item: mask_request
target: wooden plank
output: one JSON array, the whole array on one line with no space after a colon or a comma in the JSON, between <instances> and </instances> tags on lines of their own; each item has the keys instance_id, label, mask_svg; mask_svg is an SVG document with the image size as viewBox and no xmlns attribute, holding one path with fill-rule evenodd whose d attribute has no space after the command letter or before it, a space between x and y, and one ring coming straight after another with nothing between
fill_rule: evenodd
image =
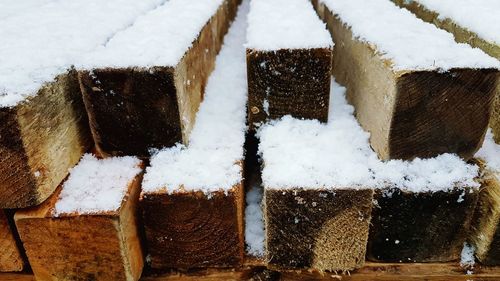
<instances>
[{"instance_id":1,"label":"wooden plank","mask_svg":"<svg viewBox=\"0 0 500 281\"><path fill-rule=\"evenodd\" d=\"M288 190L270 189L265 187L264 204L264 214L266 234L266 260L273 266L286 269L301 268L310 268L331 271L346 271L360 268L364 264L373 197L373 190L339 189L330 190L314 189L298 189Z\"/></svg>"},{"instance_id":2,"label":"wooden plank","mask_svg":"<svg viewBox=\"0 0 500 281\"><path fill-rule=\"evenodd\" d=\"M90 143L90 134L88 130L88 122L81 97L75 70L67 73L58 76L55 81L47 84L40 89L37 95L11 108L0 108L0 208L21 208L40 204L50 195L67 175L69 168L73 167L88 148Z\"/></svg>"},{"instance_id":3,"label":"wooden plank","mask_svg":"<svg viewBox=\"0 0 500 281\"><path fill-rule=\"evenodd\" d=\"M174 66L160 65L149 68L134 67L126 68L118 68L106 67L80 72L79 77L86 108L89 114L90 125L98 151L103 155L135 155L148 157L150 148L170 147L179 142L187 143L190 132L194 123L199 104L202 101L207 79L214 67L215 58L222 45L224 35L227 31L230 23L234 17L239 0L225 0L201 30L191 47L187 50L181 60Z\"/></svg>"},{"instance_id":4,"label":"wooden plank","mask_svg":"<svg viewBox=\"0 0 500 281\"><path fill-rule=\"evenodd\" d=\"M281 5L279 1L270 2L264 1L252 3L249 19L249 32L256 30L263 36L249 35L246 52L247 60L248 94L249 98L248 115L250 129L254 129L258 124L287 115L291 115L296 118L315 119L326 122L328 118L329 95L331 76L331 58L332 54L331 41L323 25L314 23L320 21L314 13L313 9L308 1L299 0ZM323 30L327 39L319 45L305 40L302 44L296 45L297 40L290 42L289 37L298 38L304 38L304 30L310 34L320 35ZM283 27L276 19L265 23L266 27L261 26L264 22L258 19L271 17L278 19L287 18L289 24L296 22L303 25L299 28L292 26ZM275 44L268 42L272 39Z\"/></svg>"},{"instance_id":5,"label":"wooden plank","mask_svg":"<svg viewBox=\"0 0 500 281\"><path fill-rule=\"evenodd\" d=\"M464 188L456 188L449 191L423 192L414 192L396 189L376 190L375 195L376 204L373 210L370 231L370 237L368 241L367 259L374 261L397 262L413 263L418 262L440 262L451 261L459 259L462 248L467 236L479 193L479 189L466 187Z\"/></svg>"},{"instance_id":6,"label":"wooden plank","mask_svg":"<svg viewBox=\"0 0 500 281\"><path fill-rule=\"evenodd\" d=\"M61 187L47 200L39 206L16 212L14 219L36 280L138 280L141 275L144 262L138 228L138 208L137 204L140 190L141 175L137 175L125 188L127 192L118 210L81 214L75 212L61 215L54 213L55 204L60 200Z\"/></svg>"},{"instance_id":7,"label":"wooden plank","mask_svg":"<svg viewBox=\"0 0 500 281\"><path fill-rule=\"evenodd\" d=\"M21 254L18 248L17 244L7 217L4 211L0 209L0 249L2 249L0 253L0 272L11 272L22 271L24 267L24 262L22 258Z\"/></svg>"},{"instance_id":8,"label":"wooden plank","mask_svg":"<svg viewBox=\"0 0 500 281\"><path fill-rule=\"evenodd\" d=\"M488 123L497 80L498 70L493 68L478 69L458 67L445 71L418 69L419 68L399 70L393 68L393 62L377 51L377 46L355 37L348 23L342 21L335 11L331 11L323 2L314 1L319 15L326 21L335 43L333 55L333 74L339 82L347 87L347 96L350 103L354 105L357 117L363 128L371 133L370 143L381 159L411 159L415 157L426 158L449 152L458 154L465 159L470 159L481 145ZM375 19L373 23L385 23L382 19ZM402 28L397 25L390 28ZM443 41L448 41L443 34ZM404 38L399 45L404 45Z\"/></svg>"},{"instance_id":9,"label":"wooden plank","mask_svg":"<svg viewBox=\"0 0 500 281\"><path fill-rule=\"evenodd\" d=\"M168 268L230 267L239 265L243 262L244 246L243 227L244 189L242 183L225 192L214 192L208 196L202 192L185 192L181 191L171 194L163 192L142 193L140 203L143 214L143 222L145 230L148 256L151 261L151 267L157 269Z\"/></svg>"}]
</instances>

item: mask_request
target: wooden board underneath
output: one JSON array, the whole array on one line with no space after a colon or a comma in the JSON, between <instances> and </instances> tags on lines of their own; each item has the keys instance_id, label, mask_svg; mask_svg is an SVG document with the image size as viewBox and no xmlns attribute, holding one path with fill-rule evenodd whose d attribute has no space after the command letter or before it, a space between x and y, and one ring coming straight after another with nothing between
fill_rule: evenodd
<instances>
[{"instance_id":1,"label":"wooden board underneath","mask_svg":"<svg viewBox=\"0 0 500 281\"><path fill-rule=\"evenodd\" d=\"M372 263L368 262L364 267L350 274L342 274L329 273L321 274L317 272L301 271L288 271L278 272L266 269L266 267L257 262L253 262L241 268L235 269L202 269L183 273L179 272L173 272L155 275L147 274L140 280L146 281L197 280L248 280L252 278L255 280L279 280L280 278L286 280L321 280L364 281L368 280L375 281L407 281L420 280L437 281L482 280L500 280L500 267L487 267L477 266L472 275L466 275L463 269L459 267L458 263L413 263L409 264L389 263ZM35 281L34 277L28 273L0 273L0 280L5 281Z\"/></svg>"}]
</instances>

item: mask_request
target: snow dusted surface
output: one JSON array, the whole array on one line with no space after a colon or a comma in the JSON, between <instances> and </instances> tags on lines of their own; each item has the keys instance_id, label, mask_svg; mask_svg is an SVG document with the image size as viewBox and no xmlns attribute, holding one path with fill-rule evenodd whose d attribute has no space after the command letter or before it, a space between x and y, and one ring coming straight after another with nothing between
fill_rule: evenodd
<instances>
[{"instance_id":1,"label":"snow dusted surface","mask_svg":"<svg viewBox=\"0 0 500 281\"><path fill-rule=\"evenodd\" d=\"M478 166L467 164L457 156L453 154L443 154L437 157L428 159L416 159L412 161L392 160L385 162L380 161L370 146L368 133L363 131L353 115L353 107L347 104L345 97L345 89L332 80L332 88L329 120L327 124L323 124L315 120L300 120L287 116L269 123L261 127L258 133L260 139L259 152L264 164L262 174L263 185L267 188L276 189L304 188L319 189L358 188L374 188L395 187L414 192L448 190L454 187L480 187L473 179L478 175Z\"/></svg>"},{"instance_id":2,"label":"snow dusted surface","mask_svg":"<svg viewBox=\"0 0 500 281\"><path fill-rule=\"evenodd\" d=\"M319 18L313 8L309 0L252 0L250 4L250 11L248 17L247 42L246 47L251 49L264 50L295 49L322 48L334 46L329 32L327 31L326 26Z\"/></svg>"},{"instance_id":3,"label":"snow dusted surface","mask_svg":"<svg viewBox=\"0 0 500 281\"><path fill-rule=\"evenodd\" d=\"M86 57L81 67L85 68L120 67L128 67L175 66L192 45L203 27L215 13L224 0L198 0L194 1L178 0L169 0L164 5L149 13L142 16L129 28L120 32L110 39L108 43Z\"/></svg>"},{"instance_id":4,"label":"snow dusted surface","mask_svg":"<svg viewBox=\"0 0 500 281\"><path fill-rule=\"evenodd\" d=\"M439 18L443 20L449 18L462 27L477 34L486 41L495 42L496 44L500 44L500 1L496 0L414 0L426 8L439 14Z\"/></svg>"},{"instance_id":5,"label":"snow dusted surface","mask_svg":"<svg viewBox=\"0 0 500 281\"><path fill-rule=\"evenodd\" d=\"M475 256L474 258L475 252L475 247L466 243L465 242L461 253L461 255L460 266L468 269L467 274L473 274L472 269L474 268L475 262Z\"/></svg>"},{"instance_id":6,"label":"snow dusted surface","mask_svg":"<svg viewBox=\"0 0 500 281\"><path fill-rule=\"evenodd\" d=\"M0 20L3 20L11 16L26 12L27 11L38 8L43 5L47 3L55 1L56 0L23 0L17 1L5 0L0 2Z\"/></svg>"},{"instance_id":7,"label":"snow dusted surface","mask_svg":"<svg viewBox=\"0 0 500 281\"><path fill-rule=\"evenodd\" d=\"M208 193L220 190L227 191L242 181L241 166L237 163L243 160L244 151L243 146L245 139L247 90L245 50L243 45L245 41L246 17L248 9L248 4L246 0L240 7L236 18L224 39L224 44L216 60L216 66L208 81L204 98L197 114L196 122L190 136L189 147L179 145L161 150L151 157L150 167L147 168L142 187L144 193L165 190L170 193L181 188L187 191L196 190L201 190Z\"/></svg>"},{"instance_id":8,"label":"snow dusted surface","mask_svg":"<svg viewBox=\"0 0 500 281\"><path fill-rule=\"evenodd\" d=\"M138 158L128 156L124 157L115 157L103 159L98 159L90 154L85 154L77 165L70 171L70 175L64 185L55 206L54 215L58 215L71 213L86 214L118 210L128 190L128 185L142 170L140 166L141 162Z\"/></svg>"},{"instance_id":9,"label":"snow dusted surface","mask_svg":"<svg viewBox=\"0 0 500 281\"><path fill-rule=\"evenodd\" d=\"M264 225L262 209L261 205L263 196L263 188L258 185L253 185L246 195L245 223L245 240L247 247L247 253L253 256L258 257L264 257L264 241L265 237L264 230Z\"/></svg>"},{"instance_id":10,"label":"snow dusted surface","mask_svg":"<svg viewBox=\"0 0 500 281\"><path fill-rule=\"evenodd\" d=\"M500 172L500 145L495 143L493 136L492 130L488 129L482 146L480 150L476 153L475 157L482 159L486 162L486 166L493 171Z\"/></svg>"},{"instance_id":11,"label":"snow dusted surface","mask_svg":"<svg viewBox=\"0 0 500 281\"><path fill-rule=\"evenodd\" d=\"M484 53L479 49L475 49L466 44L455 43L453 35L417 18L409 11L398 7L389 0L321 0L335 14L337 14L342 22L347 24L356 38L373 45L382 57L393 62L393 70L448 70L452 68L500 68L500 62ZM432 0L437 3L442 0ZM492 26L496 32L499 29Z\"/></svg>"},{"instance_id":12,"label":"snow dusted surface","mask_svg":"<svg viewBox=\"0 0 500 281\"><path fill-rule=\"evenodd\" d=\"M90 51L105 43L115 33L133 23L136 17L145 12L154 8L165 0L73 0L69 1L52 1L40 6L36 1L10 1L5 5L20 8L24 5L22 13L12 15L0 22L0 107L12 107L29 97L34 96L42 85L53 80L56 76L65 72L71 65L80 60L83 54ZM29 2L38 7L29 9Z\"/></svg>"}]
</instances>

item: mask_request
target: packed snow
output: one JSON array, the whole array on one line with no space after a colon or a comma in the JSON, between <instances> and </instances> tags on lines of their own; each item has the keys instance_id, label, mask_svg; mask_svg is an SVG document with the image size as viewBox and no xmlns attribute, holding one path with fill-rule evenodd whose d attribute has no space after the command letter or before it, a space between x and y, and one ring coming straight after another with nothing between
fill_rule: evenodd
<instances>
[{"instance_id":1,"label":"packed snow","mask_svg":"<svg viewBox=\"0 0 500 281\"><path fill-rule=\"evenodd\" d=\"M309 0L252 0L250 4L250 11L248 17L247 41L246 48L268 51L283 49L299 49L322 48L332 47L333 45L331 37L324 24L319 18Z\"/></svg>"},{"instance_id":2,"label":"packed snow","mask_svg":"<svg viewBox=\"0 0 500 281\"><path fill-rule=\"evenodd\" d=\"M494 136L491 129L488 129L482 146L480 150L476 153L475 157L484 160L487 167L491 170L495 172L500 172L500 145L495 143L493 136Z\"/></svg>"},{"instance_id":3,"label":"packed snow","mask_svg":"<svg viewBox=\"0 0 500 281\"><path fill-rule=\"evenodd\" d=\"M264 230L264 225L262 209L263 188L259 185L253 185L247 193L246 196L245 223L245 240L247 247L247 253L252 256L259 257L264 257L264 241L265 237Z\"/></svg>"},{"instance_id":4,"label":"packed snow","mask_svg":"<svg viewBox=\"0 0 500 281\"><path fill-rule=\"evenodd\" d=\"M320 0L344 23L350 27L354 37L373 46L382 57L392 63L393 69L397 71L414 70L440 70L445 71L455 68L500 68L500 62L489 56L479 49L471 47L467 44L456 43L451 34L417 18L410 11L398 7L389 0Z\"/></svg>"},{"instance_id":5,"label":"packed snow","mask_svg":"<svg viewBox=\"0 0 500 281\"><path fill-rule=\"evenodd\" d=\"M65 72L86 53L92 51L100 45L104 45L115 33L131 25L138 16L154 8L166 0L144 0L140 1L130 0L73 0L69 1L53 1L40 5L35 1L26 2L22 12L8 17L0 22L0 107L12 107L37 93L38 89L45 83L53 81L56 76ZM20 7L24 1L9 1L8 6ZM32 3L36 8L28 8L28 3Z\"/></svg>"},{"instance_id":6,"label":"packed snow","mask_svg":"<svg viewBox=\"0 0 500 281\"><path fill-rule=\"evenodd\" d=\"M417 158L411 161L393 160L385 162L379 160L376 154L371 148L369 142L369 134L362 129L353 115L354 108L345 101L345 89L332 80L331 89L329 121L326 125L315 120L299 120L286 116L262 126L257 133L260 139L259 152L264 164L262 172L263 185L267 188L274 189L308 188L313 189L366 188L378 188L393 187L414 192L429 192L452 189L454 187L479 187L478 183L473 180L478 174L478 166L468 164L453 154L443 154L434 158L424 159Z\"/></svg>"},{"instance_id":7,"label":"packed snow","mask_svg":"<svg viewBox=\"0 0 500 281\"><path fill-rule=\"evenodd\" d=\"M187 191L192 190L200 190L208 193L220 190L227 191L242 181L242 163L244 152L243 144L245 140L247 91L245 51L243 45L245 41L246 17L249 4L245 1L240 7L236 18L224 39L224 44L216 60L216 66L208 81L203 101L197 114L196 122L191 133L188 147L179 144L175 147L162 149L153 154L150 161L150 167L147 168L143 183L143 192L152 192L164 190L170 193L181 188Z\"/></svg>"},{"instance_id":8,"label":"packed snow","mask_svg":"<svg viewBox=\"0 0 500 281\"><path fill-rule=\"evenodd\" d=\"M137 19L133 26L118 33L105 44L86 57L81 67L90 69L92 68L113 67L117 68L132 67L173 66L177 64L192 45L205 25L215 13L224 0L198 0L194 1L178 0L171 0L155 10Z\"/></svg>"},{"instance_id":9,"label":"packed snow","mask_svg":"<svg viewBox=\"0 0 500 281\"><path fill-rule=\"evenodd\" d=\"M496 0L420 0L414 0L429 10L437 12L439 15L439 19L444 20L448 18L462 27L476 34L484 40L498 44L500 44L500 1Z\"/></svg>"},{"instance_id":10,"label":"packed snow","mask_svg":"<svg viewBox=\"0 0 500 281\"><path fill-rule=\"evenodd\" d=\"M475 252L475 247L467 243L464 243L463 248L461 254L460 266L464 268L468 269L467 274L473 274L472 269L474 268L475 262L475 256L474 258Z\"/></svg>"},{"instance_id":11,"label":"packed snow","mask_svg":"<svg viewBox=\"0 0 500 281\"><path fill-rule=\"evenodd\" d=\"M70 171L70 175L63 185L62 190L56 203L54 213L56 216L73 213L82 214L92 214L118 210L128 191L128 184L142 171L141 162L138 158L129 156L123 157L114 157L103 159L98 159L91 154L85 154L77 165Z\"/></svg>"}]
</instances>

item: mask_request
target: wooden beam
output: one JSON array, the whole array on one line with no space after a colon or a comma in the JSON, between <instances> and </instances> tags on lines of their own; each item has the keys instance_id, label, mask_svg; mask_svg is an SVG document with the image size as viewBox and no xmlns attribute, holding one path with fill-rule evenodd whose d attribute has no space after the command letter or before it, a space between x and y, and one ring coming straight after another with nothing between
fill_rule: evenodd
<instances>
[{"instance_id":1,"label":"wooden beam","mask_svg":"<svg viewBox=\"0 0 500 281\"><path fill-rule=\"evenodd\" d=\"M264 203L264 214L266 234L266 259L271 266L283 269L293 269L310 268L325 271L347 271L362 267L365 260L366 246L372 206L373 190L339 189L328 190L314 189L307 190L301 189L285 190L265 188Z\"/></svg>"},{"instance_id":2,"label":"wooden beam","mask_svg":"<svg viewBox=\"0 0 500 281\"><path fill-rule=\"evenodd\" d=\"M52 82L45 85L39 90L37 95L11 108L0 108L0 208L22 208L39 204L49 197L68 173L68 169L74 166L90 145L90 134L88 129L87 116L85 112L75 71L69 71L68 73L60 75Z\"/></svg>"},{"instance_id":3,"label":"wooden beam","mask_svg":"<svg viewBox=\"0 0 500 281\"><path fill-rule=\"evenodd\" d=\"M160 65L149 68L134 67L124 68L103 67L89 71L80 71L79 78L86 108L89 114L90 125L98 151L103 155L135 155L148 157L150 148L170 147L179 142L187 143L189 135L195 120L199 105L202 100L208 77L214 68L215 58L223 43L223 37L235 15L239 0L224 0L215 13L199 32L198 36L179 62L174 66Z\"/></svg>"},{"instance_id":4,"label":"wooden beam","mask_svg":"<svg viewBox=\"0 0 500 281\"><path fill-rule=\"evenodd\" d=\"M142 176L138 175L125 187L127 191L119 210L82 214L72 213L57 215L53 213L57 201L60 200L61 187L47 200L39 206L16 212L14 219L36 280L138 280L141 275L144 262L138 228L138 211L137 206Z\"/></svg>"},{"instance_id":5,"label":"wooden beam","mask_svg":"<svg viewBox=\"0 0 500 281\"><path fill-rule=\"evenodd\" d=\"M170 194L163 192L150 192L142 194L140 203L143 213L142 217L146 235L147 252L151 262L150 266L155 269L170 268L232 267L241 265L243 261L244 247L243 227L244 197L244 184L240 183L225 193L221 191L212 193L208 196L202 192L188 192L180 191Z\"/></svg>"},{"instance_id":6,"label":"wooden beam","mask_svg":"<svg viewBox=\"0 0 500 281\"><path fill-rule=\"evenodd\" d=\"M466 160L470 159L481 145L487 128L491 110L491 106L495 92L498 70L493 68L474 69L477 67L463 68L453 68L446 71L416 69L395 70L392 66L393 62L385 57L377 51L377 46L353 36L349 22L343 22L337 14L326 6L324 2L315 1L318 13L327 23L335 43L333 55L333 74L339 82L347 87L347 99L355 108L356 116L363 128L371 133L370 143L381 159L408 159L433 157L443 153L456 153ZM374 19L373 23L385 21L381 19ZM404 45L403 40L399 45Z\"/></svg>"},{"instance_id":7,"label":"wooden beam","mask_svg":"<svg viewBox=\"0 0 500 281\"><path fill-rule=\"evenodd\" d=\"M413 263L418 262L445 262L459 259L463 244L466 240L479 192L477 188L456 188L449 191L423 192L414 192L397 189L376 190L375 195L375 206L372 213L372 219L368 243L367 258L372 261Z\"/></svg>"},{"instance_id":8,"label":"wooden beam","mask_svg":"<svg viewBox=\"0 0 500 281\"><path fill-rule=\"evenodd\" d=\"M24 262L20 252L18 248L16 240L14 236L10 225L7 217L4 211L0 209L0 249L2 249L0 253L0 272L13 272L22 271L24 267Z\"/></svg>"}]
</instances>

